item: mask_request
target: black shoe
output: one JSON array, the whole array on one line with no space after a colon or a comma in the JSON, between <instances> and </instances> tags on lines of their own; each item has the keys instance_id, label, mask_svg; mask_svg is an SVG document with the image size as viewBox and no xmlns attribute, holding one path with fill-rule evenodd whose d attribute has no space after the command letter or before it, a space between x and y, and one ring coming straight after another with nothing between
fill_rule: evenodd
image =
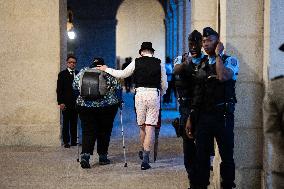
<instances>
[{"instance_id":1,"label":"black shoe","mask_svg":"<svg viewBox=\"0 0 284 189\"><path fill-rule=\"evenodd\" d=\"M64 148L70 148L70 146L67 142L65 145L64 143Z\"/></svg>"},{"instance_id":2,"label":"black shoe","mask_svg":"<svg viewBox=\"0 0 284 189\"><path fill-rule=\"evenodd\" d=\"M142 162L141 166L141 170L146 170L151 168L151 165L150 167L149 163Z\"/></svg>"},{"instance_id":3,"label":"black shoe","mask_svg":"<svg viewBox=\"0 0 284 189\"><path fill-rule=\"evenodd\" d=\"M88 154L82 154L81 157L81 163L80 161L81 166L83 169L90 168L89 159L90 159L90 155Z\"/></svg>"},{"instance_id":4,"label":"black shoe","mask_svg":"<svg viewBox=\"0 0 284 189\"><path fill-rule=\"evenodd\" d=\"M100 155L99 158L99 164L101 165L105 165L110 164L110 161L107 157L107 155Z\"/></svg>"},{"instance_id":5,"label":"black shoe","mask_svg":"<svg viewBox=\"0 0 284 189\"><path fill-rule=\"evenodd\" d=\"M142 161L143 159L143 151L139 151L138 154L139 157Z\"/></svg>"}]
</instances>

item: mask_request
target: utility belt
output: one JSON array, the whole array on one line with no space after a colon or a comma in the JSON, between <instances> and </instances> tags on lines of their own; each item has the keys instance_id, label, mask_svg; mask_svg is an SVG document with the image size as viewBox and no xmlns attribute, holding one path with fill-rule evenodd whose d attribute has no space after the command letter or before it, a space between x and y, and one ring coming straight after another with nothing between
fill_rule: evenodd
<instances>
[{"instance_id":1,"label":"utility belt","mask_svg":"<svg viewBox=\"0 0 284 189\"><path fill-rule=\"evenodd\" d=\"M216 107L216 111L225 113L226 114L233 114L235 110L235 102L224 102L216 104L215 109Z\"/></svg>"}]
</instances>

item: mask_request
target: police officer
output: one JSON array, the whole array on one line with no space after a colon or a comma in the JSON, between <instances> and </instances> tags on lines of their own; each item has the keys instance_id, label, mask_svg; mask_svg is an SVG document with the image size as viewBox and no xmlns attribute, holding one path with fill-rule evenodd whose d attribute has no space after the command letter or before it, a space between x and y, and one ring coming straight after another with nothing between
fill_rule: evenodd
<instances>
[{"instance_id":1,"label":"police officer","mask_svg":"<svg viewBox=\"0 0 284 189\"><path fill-rule=\"evenodd\" d=\"M210 151L214 138L216 139L218 146L221 159L220 171L222 179L221 185L223 189L230 189L235 187L234 181L235 179L235 166L233 157L234 139L234 106L236 102L235 89L235 84L239 68L238 60L234 57L228 56L223 54L224 47L219 38L219 34L210 27L203 28L203 47L208 56L208 61L202 64L197 74L197 83L194 90L194 97L192 105L192 109L186 126L186 129L189 135L195 134L196 144L196 166L193 174L192 189L206 189L209 184L210 170ZM192 122L195 118L196 122L195 133L192 129Z\"/></svg>"},{"instance_id":2,"label":"police officer","mask_svg":"<svg viewBox=\"0 0 284 189\"><path fill-rule=\"evenodd\" d=\"M264 158L265 165L264 168L265 183L265 188L284 188L284 141L283 143L284 135L284 84L283 86L284 79L284 75L280 75L272 79L268 84L263 103L264 123L263 129L264 133L264 144L265 148L264 153L267 158ZM282 44L279 49L284 52L284 44Z\"/></svg>"},{"instance_id":3,"label":"police officer","mask_svg":"<svg viewBox=\"0 0 284 189\"><path fill-rule=\"evenodd\" d=\"M177 136L181 136L183 140L184 163L189 179L191 182L192 168L196 151L193 137L188 137L185 131L185 124L189 115L193 95L193 91L196 78L195 77L198 70L202 62L206 62L208 60L208 56L203 54L201 50L202 46L202 37L201 33L195 30L189 34L188 39L188 43L189 51L192 57L190 57L185 54L182 58L181 56L176 58L174 63L175 63L174 67L175 83L178 97L180 118L178 122L174 125L177 132Z\"/></svg>"}]
</instances>

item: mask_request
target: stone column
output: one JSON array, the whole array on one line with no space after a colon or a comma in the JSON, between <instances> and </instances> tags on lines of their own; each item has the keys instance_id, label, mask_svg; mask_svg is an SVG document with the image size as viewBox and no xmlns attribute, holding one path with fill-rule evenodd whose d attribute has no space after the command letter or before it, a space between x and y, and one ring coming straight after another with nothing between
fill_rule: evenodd
<instances>
[{"instance_id":1,"label":"stone column","mask_svg":"<svg viewBox=\"0 0 284 189\"><path fill-rule=\"evenodd\" d=\"M177 27L178 25L177 30L177 55L182 55L183 53L184 35L184 29L183 25L184 21L184 0L179 0L177 4Z\"/></svg>"},{"instance_id":2,"label":"stone column","mask_svg":"<svg viewBox=\"0 0 284 189\"><path fill-rule=\"evenodd\" d=\"M86 18L74 20L75 25L77 34L77 40L75 52L78 58L78 68L90 65L94 57L95 56L104 58L105 63L109 66L115 68L116 64L116 56L115 58L116 50L116 38L115 40L116 32L116 25L117 21L114 19L108 19L110 20L95 18Z\"/></svg>"},{"instance_id":3,"label":"stone column","mask_svg":"<svg viewBox=\"0 0 284 189\"><path fill-rule=\"evenodd\" d=\"M178 31L178 25L177 18L178 20L177 10L177 6L175 2L171 0L170 0L170 4L172 11L172 33L171 31L172 35L172 57L170 58L174 59L177 55L178 32L177 29Z\"/></svg>"},{"instance_id":4,"label":"stone column","mask_svg":"<svg viewBox=\"0 0 284 189\"><path fill-rule=\"evenodd\" d=\"M270 0L266 0L268 1L264 1L264 41L263 54L264 60L263 73L263 77L266 84L268 80L274 77L279 75L283 75L284 71L284 67L283 63L284 57L284 53L278 50L279 46L284 43L283 37L284 35L284 23L282 19L284 16L284 11L283 9L284 5L284 1ZM270 189L277 188L276 183L280 183L277 177L273 172L278 163L271 161L277 159L273 153L272 155L273 149L272 144L268 141L264 134L264 151L263 166L264 172L263 170L262 189Z\"/></svg>"},{"instance_id":5,"label":"stone column","mask_svg":"<svg viewBox=\"0 0 284 189\"><path fill-rule=\"evenodd\" d=\"M217 0L191 0L191 11L192 9L191 16L191 30L195 30L195 29L202 33L202 29L205 27L209 26L213 28L213 29L217 29Z\"/></svg>"},{"instance_id":6,"label":"stone column","mask_svg":"<svg viewBox=\"0 0 284 189\"><path fill-rule=\"evenodd\" d=\"M232 1L220 0L221 9L221 41L224 42L226 53L230 55L235 56L239 59L240 67L236 88L237 100L235 115L235 149L236 179L237 188L248 189L261 187L262 151L263 140L262 133L262 114L263 82L263 27L263 0L246 0Z\"/></svg>"},{"instance_id":7,"label":"stone column","mask_svg":"<svg viewBox=\"0 0 284 189\"><path fill-rule=\"evenodd\" d=\"M184 0L183 13L183 53L188 52L188 34L190 33L191 29L191 2L188 0Z\"/></svg>"},{"instance_id":8,"label":"stone column","mask_svg":"<svg viewBox=\"0 0 284 189\"><path fill-rule=\"evenodd\" d=\"M172 33L173 27L172 29L173 23L172 25L173 21L173 15L170 10L171 9L168 9L167 14L166 20L167 26L167 54L166 52L167 56L169 56L171 59L173 56L172 52L173 41L172 43L173 39L173 31Z\"/></svg>"},{"instance_id":9,"label":"stone column","mask_svg":"<svg viewBox=\"0 0 284 189\"><path fill-rule=\"evenodd\" d=\"M0 52L0 64L1 68L0 77L0 84L1 88L0 93L0 105L1 109L0 114L0 145L28 145L51 146L60 145L59 135L60 131L59 110L56 100L56 85L57 75L60 70L60 63L63 62L66 56L66 17L67 13L66 0L51 0L47 1L29 0L23 0L19 1L15 0L0 0L0 23L1 27L0 32L0 41L1 45Z\"/></svg>"}]
</instances>

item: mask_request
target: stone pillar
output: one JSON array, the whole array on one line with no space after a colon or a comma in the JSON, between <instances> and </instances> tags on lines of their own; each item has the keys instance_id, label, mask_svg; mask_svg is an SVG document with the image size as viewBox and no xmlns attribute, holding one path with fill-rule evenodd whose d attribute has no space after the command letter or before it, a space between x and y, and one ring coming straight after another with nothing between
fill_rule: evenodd
<instances>
[{"instance_id":1,"label":"stone pillar","mask_svg":"<svg viewBox=\"0 0 284 189\"><path fill-rule=\"evenodd\" d=\"M117 21L114 19L107 20L96 18L81 18L79 19L74 19L74 24L76 28L77 36L77 40L75 52L78 58L78 68L82 68L82 67L90 65L94 57L95 56L104 58L106 64L111 67L115 68L116 64L116 48L115 50L116 44L116 25Z\"/></svg>"},{"instance_id":2,"label":"stone pillar","mask_svg":"<svg viewBox=\"0 0 284 189\"><path fill-rule=\"evenodd\" d=\"M183 13L183 53L188 52L188 34L190 33L191 29L191 2L188 0L184 0Z\"/></svg>"},{"instance_id":3,"label":"stone pillar","mask_svg":"<svg viewBox=\"0 0 284 189\"><path fill-rule=\"evenodd\" d=\"M60 131L59 110L56 100L56 85L57 75L60 69L60 63L66 58L66 17L67 13L66 0L51 0L47 1L29 0L23 0L19 1L15 0L0 0L0 23L1 27L0 32L0 41L1 45L0 52L0 63L1 67L0 78L0 84L1 88L0 93L0 105L1 109L0 114L0 145L28 145L51 146L60 145L59 135Z\"/></svg>"},{"instance_id":4,"label":"stone pillar","mask_svg":"<svg viewBox=\"0 0 284 189\"><path fill-rule=\"evenodd\" d=\"M264 60L263 73L263 77L266 84L268 80L276 76L284 74L284 67L283 63L284 57L284 53L278 50L279 46L284 43L283 37L284 35L284 23L282 19L284 16L284 1L270 0L266 0L268 1L264 1L264 41L263 54ZM275 167L277 167L277 162L271 162L276 159L275 154L271 154L273 151L270 145L268 140L264 137L264 147L263 170L264 168L262 183L262 189L270 189L277 188L275 181L279 183L276 176L273 173Z\"/></svg>"},{"instance_id":5,"label":"stone pillar","mask_svg":"<svg viewBox=\"0 0 284 189\"><path fill-rule=\"evenodd\" d=\"M177 27L178 25L177 30L177 55L182 55L183 53L184 35L184 29L183 25L184 21L184 0L179 0L177 4Z\"/></svg>"},{"instance_id":6,"label":"stone pillar","mask_svg":"<svg viewBox=\"0 0 284 189\"><path fill-rule=\"evenodd\" d=\"M177 55L178 32L177 29L178 31L178 24L177 20L178 18L177 7L176 3L172 0L170 0L170 4L172 12L172 33L171 31L172 35L172 57L170 58L174 59Z\"/></svg>"},{"instance_id":7,"label":"stone pillar","mask_svg":"<svg viewBox=\"0 0 284 189\"><path fill-rule=\"evenodd\" d=\"M173 31L172 33L173 27L172 28L173 24L173 15L170 10L171 9L168 9L167 14L166 20L167 26L167 53L165 54L171 58L173 57L172 50L173 44L172 40L173 42Z\"/></svg>"},{"instance_id":8,"label":"stone pillar","mask_svg":"<svg viewBox=\"0 0 284 189\"><path fill-rule=\"evenodd\" d=\"M202 29L205 27L209 26L213 28L213 29L217 29L217 0L191 0L191 11L192 9L191 16L191 29L193 30L195 29L202 33Z\"/></svg>"},{"instance_id":9,"label":"stone pillar","mask_svg":"<svg viewBox=\"0 0 284 189\"><path fill-rule=\"evenodd\" d=\"M235 153L234 153L236 168L236 182L237 188L248 189L261 187L262 151L263 140L262 133L262 113L263 83L263 34L263 0L246 0L232 1L220 0L221 9L221 41L224 42L226 53L230 55L235 56L239 59L240 67L236 88L237 100L235 115Z\"/></svg>"}]
</instances>

